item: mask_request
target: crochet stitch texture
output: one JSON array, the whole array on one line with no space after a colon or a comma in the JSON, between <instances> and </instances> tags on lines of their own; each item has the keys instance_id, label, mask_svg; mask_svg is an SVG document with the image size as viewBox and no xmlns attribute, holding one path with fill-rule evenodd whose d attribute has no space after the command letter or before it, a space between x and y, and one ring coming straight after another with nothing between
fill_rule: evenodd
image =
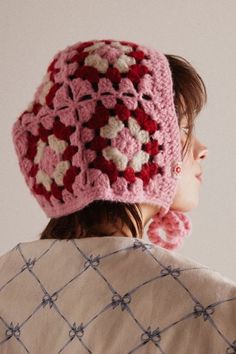
<instances>
[{"instance_id":1,"label":"crochet stitch texture","mask_svg":"<svg viewBox=\"0 0 236 354\"><path fill-rule=\"evenodd\" d=\"M137 43L108 39L79 42L69 46L55 54L40 85L35 92L33 100L28 107L18 118L12 127L12 135L21 171L30 190L48 217L57 217L78 211L94 200L99 199L132 203L143 202L162 206L162 212L166 212L171 204L177 188L178 173L176 167L181 160L181 147L178 121L174 106L171 72L166 57L160 52Z\"/></svg>"}]
</instances>

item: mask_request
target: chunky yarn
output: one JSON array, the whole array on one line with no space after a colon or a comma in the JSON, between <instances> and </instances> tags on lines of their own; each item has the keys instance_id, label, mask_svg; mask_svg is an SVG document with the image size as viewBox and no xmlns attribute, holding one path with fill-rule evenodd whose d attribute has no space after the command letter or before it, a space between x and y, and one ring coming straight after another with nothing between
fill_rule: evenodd
<instances>
[{"instance_id":1,"label":"chunky yarn","mask_svg":"<svg viewBox=\"0 0 236 354\"><path fill-rule=\"evenodd\" d=\"M150 224L147 233L148 237L152 243L159 245L159 246L167 249L172 250L176 248L180 248L183 244L184 238L190 234L192 230L192 225L190 219L184 214L180 212L170 210L169 212L162 217L157 214L153 217L153 221ZM166 239L162 238L161 231L165 233L164 234Z\"/></svg>"},{"instance_id":2,"label":"chunky yarn","mask_svg":"<svg viewBox=\"0 0 236 354\"><path fill-rule=\"evenodd\" d=\"M161 52L133 42L109 39L95 40L74 43L54 55L40 84L37 88L32 101L20 115L12 127L12 136L21 171L32 194L48 217L59 217L78 211L96 199L116 201L128 203L152 203L160 206L162 213L167 213L174 197L180 172L179 167L181 160L181 146L178 120L175 110L172 78L167 58Z\"/></svg>"}]
</instances>

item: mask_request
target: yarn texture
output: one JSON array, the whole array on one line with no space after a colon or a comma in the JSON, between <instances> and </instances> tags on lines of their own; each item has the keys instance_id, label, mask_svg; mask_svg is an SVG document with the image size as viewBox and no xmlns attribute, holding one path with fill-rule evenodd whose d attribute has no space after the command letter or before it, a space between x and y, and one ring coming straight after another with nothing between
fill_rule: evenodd
<instances>
[{"instance_id":1,"label":"yarn texture","mask_svg":"<svg viewBox=\"0 0 236 354\"><path fill-rule=\"evenodd\" d=\"M184 214L180 212L174 212L170 210L167 214L162 217L161 218L158 214L154 216L152 223L149 225L148 232L149 238L152 243L157 244L161 247L172 250L178 247L179 248L183 245L184 237L188 236L192 228L191 220ZM165 233L166 241L162 236L160 232L161 230Z\"/></svg>"},{"instance_id":2,"label":"yarn texture","mask_svg":"<svg viewBox=\"0 0 236 354\"><path fill-rule=\"evenodd\" d=\"M70 214L83 208L94 200L107 200L131 203L148 203L161 206L159 218L167 214L176 192L178 179L180 175L181 155L181 147L179 127L174 105L171 73L167 59L161 52L140 44L119 40L94 40L84 42L78 42L59 51L54 55L40 84L37 88L32 101L27 108L17 119L12 128L12 136L21 171L31 192L48 217L58 217Z\"/></svg>"}]
</instances>

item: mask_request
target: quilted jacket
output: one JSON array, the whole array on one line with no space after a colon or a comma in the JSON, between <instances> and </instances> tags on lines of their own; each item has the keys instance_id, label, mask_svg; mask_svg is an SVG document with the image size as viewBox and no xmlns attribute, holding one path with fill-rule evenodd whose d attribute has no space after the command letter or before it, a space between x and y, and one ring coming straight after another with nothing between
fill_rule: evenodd
<instances>
[{"instance_id":1,"label":"quilted jacket","mask_svg":"<svg viewBox=\"0 0 236 354\"><path fill-rule=\"evenodd\" d=\"M120 236L106 236L69 240L47 239L19 243L0 257L0 354L21 354L25 353L38 354L132 354L236 354L236 283L210 268L193 260L154 245L145 240Z\"/></svg>"}]
</instances>

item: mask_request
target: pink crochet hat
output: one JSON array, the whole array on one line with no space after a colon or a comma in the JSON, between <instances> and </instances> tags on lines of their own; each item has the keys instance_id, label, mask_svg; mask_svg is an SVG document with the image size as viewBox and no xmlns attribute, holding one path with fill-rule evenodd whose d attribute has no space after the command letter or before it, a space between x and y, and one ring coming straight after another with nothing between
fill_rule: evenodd
<instances>
[{"instance_id":1,"label":"pink crochet hat","mask_svg":"<svg viewBox=\"0 0 236 354\"><path fill-rule=\"evenodd\" d=\"M148 203L161 206L160 211L153 219L148 231L148 235L151 241L170 250L181 245L183 237L187 235L192 227L190 221L184 213L169 210L177 190L177 181L181 174L182 151L178 121L174 105L171 73L167 58L161 52L136 43L111 39L79 42L69 46L55 54L40 85L35 92L33 100L25 111L19 116L12 129L12 136L21 171L30 190L48 217L58 217L70 214L83 208L94 200L106 200L130 203ZM163 239L159 233L160 226L165 230L167 240Z\"/></svg>"}]
</instances>

